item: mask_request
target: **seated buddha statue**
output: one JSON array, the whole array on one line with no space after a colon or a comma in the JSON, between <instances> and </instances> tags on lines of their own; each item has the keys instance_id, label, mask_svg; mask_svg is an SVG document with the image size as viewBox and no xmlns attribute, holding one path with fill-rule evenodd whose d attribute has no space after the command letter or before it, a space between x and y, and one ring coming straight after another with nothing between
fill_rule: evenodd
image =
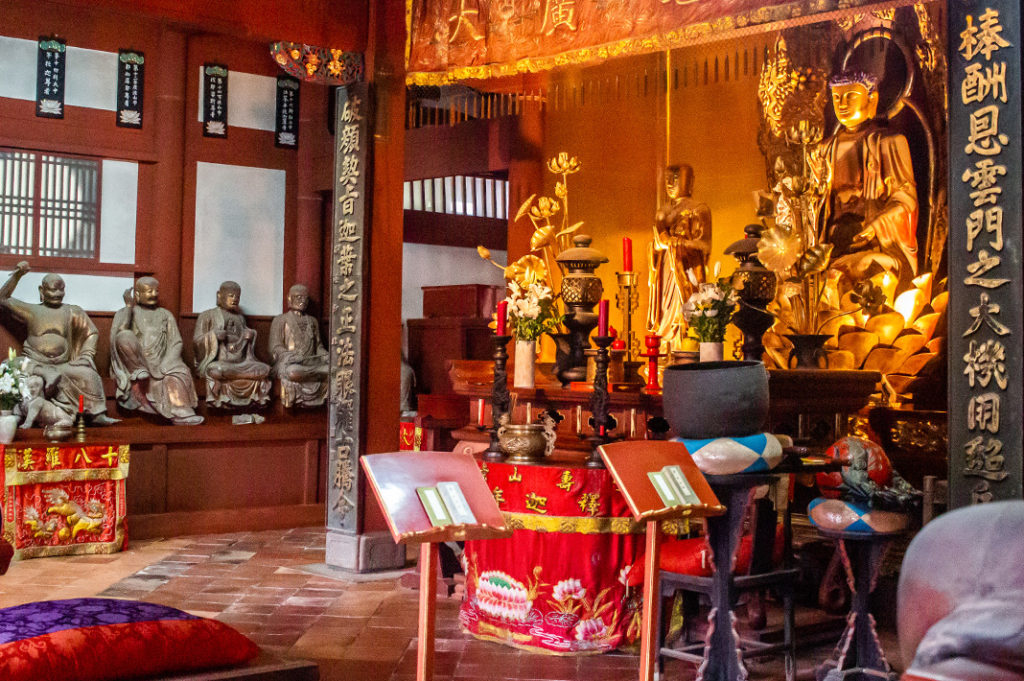
<instances>
[{"instance_id":1,"label":"seated buddha statue","mask_svg":"<svg viewBox=\"0 0 1024 681\"><path fill-rule=\"evenodd\" d=\"M843 72L829 81L833 108L841 127L836 134L822 143L815 153L821 171L828 180L828 190L824 208L825 240L833 245L831 267L840 272L850 285L880 272L889 272L899 281L897 291L906 289L917 274L918 245L916 235L918 208L917 194L909 145L904 135L890 132L875 122L879 98L877 78L858 72Z\"/></svg>"},{"instance_id":2,"label":"seated buddha statue","mask_svg":"<svg viewBox=\"0 0 1024 681\"><path fill-rule=\"evenodd\" d=\"M288 296L288 311L275 317L271 325L269 344L270 352L274 359L273 372L280 382L280 396L284 407L301 406L315 407L323 404L326 398L328 383L328 354L322 343L317 319L305 312L309 299L307 286L296 284L290 288Z\"/></svg>"},{"instance_id":3,"label":"seated buddha statue","mask_svg":"<svg viewBox=\"0 0 1024 681\"><path fill-rule=\"evenodd\" d=\"M239 307L241 290L236 282L224 281L217 292L217 307L201 312L197 320L193 338L197 373L206 380L206 403L216 407L230 407L247 406L253 403L264 405L269 401L271 382L268 378L270 367L254 358L256 331L248 327Z\"/></svg>"}]
</instances>

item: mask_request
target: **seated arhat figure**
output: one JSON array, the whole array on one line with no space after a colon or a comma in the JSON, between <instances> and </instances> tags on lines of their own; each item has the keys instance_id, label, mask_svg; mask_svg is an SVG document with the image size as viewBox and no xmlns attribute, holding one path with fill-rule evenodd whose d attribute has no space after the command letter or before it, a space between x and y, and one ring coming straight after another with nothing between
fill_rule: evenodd
<instances>
[{"instance_id":1,"label":"seated arhat figure","mask_svg":"<svg viewBox=\"0 0 1024 681\"><path fill-rule=\"evenodd\" d=\"M297 283L290 288L288 296L288 311L274 318L270 331L269 347L274 360L273 374L280 380L280 396L284 407L301 406L313 407L321 405L325 400L328 386L327 379L329 371L328 354L321 341L317 319L304 313L309 301L309 294L306 286Z\"/></svg>"},{"instance_id":2,"label":"seated arhat figure","mask_svg":"<svg viewBox=\"0 0 1024 681\"><path fill-rule=\"evenodd\" d=\"M244 316L239 311L241 288L235 281L224 281L217 292L217 307L202 312L198 317L193 338L197 371L206 381L206 402L214 406L221 407L246 406L255 403L263 405L269 401L271 382L268 378L270 366L255 359L254 352L256 331L247 327Z\"/></svg>"},{"instance_id":3,"label":"seated arhat figure","mask_svg":"<svg viewBox=\"0 0 1024 681\"><path fill-rule=\"evenodd\" d=\"M58 274L47 274L39 287L41 303L29 303L10 297L17 284L30 269L28 262L20 262L5 284L0 289L0 304L27 325L27 336L23 345L22 354L31 361L31 373L43 379L43 397L70 417L77 412L81 396L84 411L94 425L105 425L118 421L106 415L106 405L102 381L96 369L95 358L98 336L97 329L86 313L78 306L63 303L65 283Z\"/></svg>"},{"instance_id":4,"label":"seated arhat figure","mask_svg":"<svg viewBox=\"0 0 1024 681\"><path fill-rule=\"evenodd\" d=\"M142 277L124 295L126 306L115 314L111 330L111 373L117 384L117 399L122 408L160 415L179 425L195 425L203 422L203 417L196 414L197 397L191 373L181 357L182 341L174 316L167 309L157 306L159 281L152 277Z\"/></svg>"}]
</instances>

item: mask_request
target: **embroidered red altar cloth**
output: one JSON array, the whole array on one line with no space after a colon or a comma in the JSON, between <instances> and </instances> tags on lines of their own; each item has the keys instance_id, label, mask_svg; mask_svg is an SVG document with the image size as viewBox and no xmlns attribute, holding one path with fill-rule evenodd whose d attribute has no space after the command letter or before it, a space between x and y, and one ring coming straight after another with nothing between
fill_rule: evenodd
<instances>
[{"instance_id":1,"label":"embroidered red altar cloth","mask_svg":"<svg viewBox=\"0 0 1024 681\"><path fill-rule=\"evenodd\" d=\"M15 558L84 554L114 553L123 549L126 543L125 522L126 508L125 481L128 474L130 450L128 445L94 444L20 444L0 446L3 462L0 478L2 493L2 536L15 547Z\"/></svg>"},{"instance_id":2,"label":"embroidered red altar cloth","mask_svg":"<svg viewBox=\"0 0 1024 681\"><path fill-rule=\"evenodd\" d=\"M625 501L607 470L575 467L480 462L482 472L514 534L510 538L466 542L464 556L466 575L466 594L460 610L460 626L476 637L538 652L562 654L607 652L639 636L641 589L627 586L629 568L643 550L643 526L634 522ZM674 532L681 528L674 525L663 529Z\"/></svg>"}]
</instances>

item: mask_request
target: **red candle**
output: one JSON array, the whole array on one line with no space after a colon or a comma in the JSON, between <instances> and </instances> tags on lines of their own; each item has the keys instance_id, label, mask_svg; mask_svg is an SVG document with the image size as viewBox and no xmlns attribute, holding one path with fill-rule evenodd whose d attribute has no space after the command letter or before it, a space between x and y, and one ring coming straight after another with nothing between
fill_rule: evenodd
<instances>
[{"instance_id":1,"label":"red candle","mask_svg":"<svg viewBox=\"0 0 1024 681\"><path fill-rule=\"evenodd\" d=\"M80 414L84 413L84 395L80 394L78 400L78 413Z\"/></svg>"},{"instance_id":2,"label":"red candle","mask_svg":"<svg viewBox=\"0 0 1024 681\"><path fill-rule=\"evenodd\" d=\"M506 332L507 312L508 302L505 299L497 304L496 325L496 335L501 336L507 335Z\"/></svg>"},{"instance_id":3,"label":"red candle","mask_svg":"<svg viewBox=\"0 0 1024 681\"><path fill-rule=\"evenodd\" d=\"M608 336L608 324L609 302L607 299L602 299L599 304L598 335L604 337Z\"/></svg>"},{"instance_id":4,"label":"red candle","mask_svg":"<svg viewBox=\"0 0 1024 681\"><path fill-rule=\"evenodd\" d=\"M632 243L630 238L624 237L622 241L623 257L623 272L633 272L633 260Z\"/></svg>"}]
</instances>

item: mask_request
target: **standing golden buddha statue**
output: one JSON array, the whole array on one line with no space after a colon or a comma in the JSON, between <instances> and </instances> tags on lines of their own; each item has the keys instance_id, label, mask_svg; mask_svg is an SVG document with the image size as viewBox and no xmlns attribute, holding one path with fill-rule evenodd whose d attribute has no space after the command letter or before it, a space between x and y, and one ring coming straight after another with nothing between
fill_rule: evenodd
<instances>
[{"instance_id":1,"label":"standing golden buddha statue","mask_svg":"<svg viewBox=\"0 0 1024 681\"><path fill-rule=\"evenodd\" d=\"M662 350L668 352L681 349L686 330L683 314L683 306L697 287L694 283L704 282L704 270L710 249L709 242L711 235L711 212L707 205L692 198L693 170L690 165L671 165L665 169L665 189L668 201L657 212L653 239L648 249L649 283L649 298L647 320L647 329L662 338Z\"/></svg>"},{"instance_id":2,"label":"standing golden buddha statue","mask_svg":"<svg viewBox=\"0 0 1024 681\"><path fill-rule=\"evenodd\" d=\"M828 181L827 199L824 208L824 240L834 245L831 266L852 283L886 271L898 280L897 291L909 288L917 272L918 248L916 234L918 210L917 195L909 146L904 135L890 132L874 123L879 99L877 78L856 71L835 75L829 82L834 110L841 127L836 134L821 144L815 154Z\"/></svg>"}]
</instances>

